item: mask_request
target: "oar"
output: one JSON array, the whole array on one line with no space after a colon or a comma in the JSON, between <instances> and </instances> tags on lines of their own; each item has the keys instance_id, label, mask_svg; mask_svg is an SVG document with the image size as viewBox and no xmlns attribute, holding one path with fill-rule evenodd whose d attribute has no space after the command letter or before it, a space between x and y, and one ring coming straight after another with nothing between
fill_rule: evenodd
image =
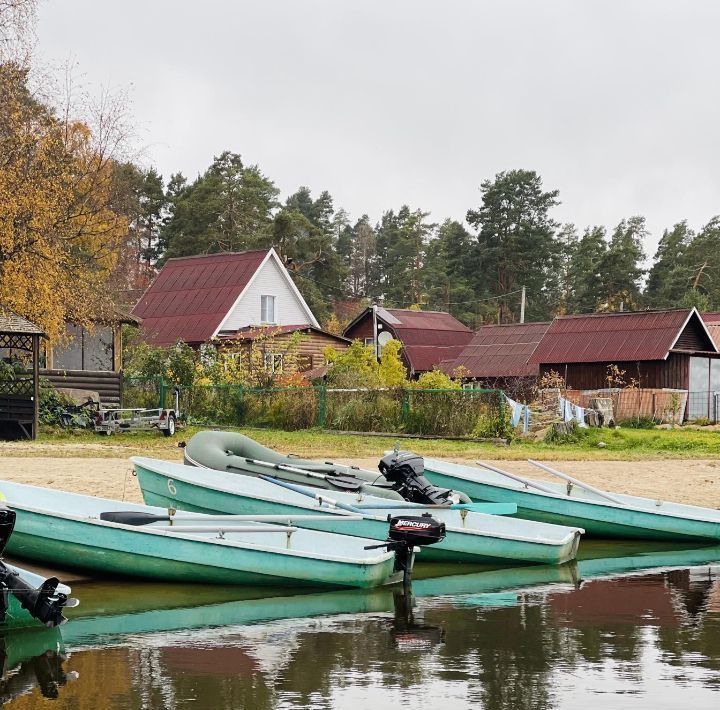
<instances>
[{"instance_id":1,"label":"oar","mask_svg":"<svg viewBox=\"0 0 720 710\"><path fill-rule=\"evenodd\" d=\"M526 487L530 487L552 495L557 496L558 492L532 480L523 477L503 470L488 464L481 461L475 461L478 465L489 470L511 479L522 484Z\"/></svg>"},{"instance_id":2,"label":"oar","mask_svg":"<svg viewBox=\"0 0 720 710\"><path fill-rule=\"evenodd\" d=\"M223 533L261 533L284 532L289 534L295 532L299 528L291 526L269 525L261 527L249 526L205 526L201 525L193 526L181 526L167 525L165 526L156 526L150 529L167 532L184 533L206 533L210 532Z\"/></svg>"},{"instance_id":3,"label":"oar","mask_svg":"<svg viewBox=\"0 0 720 710\"><path fill-rule=\"evenodd\" d=\"M513 503L481 503L459 504L444 505L436 504L419 504L411 505L399 503L399 505L383 504L359 504L359 508L363 510L387 510L392 509L415 510L462 510L481 513L491 515L514 515L517 511L517 505Z\"/></svg>"},{"instance_id":4,"label":"oar","mask_svg":"<svg viewBox=\"0 0 720 710\"><path fill-rule=\"evenodd\" d=\"M578 479L563 473L537 461L528 459L528 463L533 465L572 484L573 484L615 504L625 506L626 504L617 498L589 484L587 484Z\"/></svg>"},{"instance_id":5,"label":"oar","mask_svg":"<svg viewBox=\"0 0 720 710\"><path fill-rule=\"evenodd\" d=\"M246 522L274 522L281 523L296 520L327 520L327 515L304 514L298 515L287 514L245 515L214 515L210 514L178 515L164 515L149 513L142 511L101 512L100 519L104 521L136 526L152 524L158 522ZM342 520L357 520L362 519L362 515L343 515Z\"/></svg>"},{"instance_id":6,"label":"oar","mask_svg":"<svg viewBox=\"0 0 720 710\"><path fill-rule=\"evenodd\" d=\"M318 500L321 504L325 502L334 507L353 513L363 514L362 510L356 507L337 501L326 495L319 493L314 493L307 491L301 487L272 477L261 474L258 477L262 480L266 481L308 497ZM328 516L320 516L326 519Z\"/></svg>"}]
</instances>

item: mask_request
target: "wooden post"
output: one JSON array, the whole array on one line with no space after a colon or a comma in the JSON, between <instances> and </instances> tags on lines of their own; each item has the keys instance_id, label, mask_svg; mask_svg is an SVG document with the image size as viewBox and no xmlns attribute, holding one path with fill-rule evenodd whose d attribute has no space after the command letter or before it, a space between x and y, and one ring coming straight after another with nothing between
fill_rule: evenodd
<instances>
[{"instance_id":1,"label":"wooden post","mask_svg":"<svg viewBox=\"0 0 720 710\"><path fill-rule=\"evenodd\" d=\"M40 397L39 376L39 342L40 336L35 333L32 337L33 376L33 425L32 438L36 439L38 434L39 422L39 401Z\"/></svg>"}]
</instances>

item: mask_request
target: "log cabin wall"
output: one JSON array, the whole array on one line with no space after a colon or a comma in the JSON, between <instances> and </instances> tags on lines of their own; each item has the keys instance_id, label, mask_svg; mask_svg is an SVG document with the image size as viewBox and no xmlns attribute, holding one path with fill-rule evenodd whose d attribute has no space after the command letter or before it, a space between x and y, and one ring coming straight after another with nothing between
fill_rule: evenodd
<instances>
[{"instance_id":1,"label":"log cabin wall","mask_svg":"<svg viewBox=\"0 0 720 710\"><path fill-rule=\"evenodd\" d=\"M75 370L51 370L45 369L40 371L41 376L48 379L54 387L93 391L98 394L102 405L107 408L120 407L122 400L122 372Z\"/></svg>"},{"instance_id":2,"label":"log cabin wall","mask_svg":"<svg viewBox=\"0 0 720 710\"><path fill-rule=\"evenodd\" d=\"M301 372L319 367L325 364L324 350L329 346L340 352L346 350L349 345L344 339L312 330L303 333L302 338L295 351L297 358L297 368L283 370L288 374L295 370ZM266 341L259 347L268 354L283 354L287 352L293 333L283 333L274 336L271 340ZM225 347L229 351L239 351L249 357L252 350L252 341L248 340L235 341L228 341Z\"/></svg>"}]
</instances>

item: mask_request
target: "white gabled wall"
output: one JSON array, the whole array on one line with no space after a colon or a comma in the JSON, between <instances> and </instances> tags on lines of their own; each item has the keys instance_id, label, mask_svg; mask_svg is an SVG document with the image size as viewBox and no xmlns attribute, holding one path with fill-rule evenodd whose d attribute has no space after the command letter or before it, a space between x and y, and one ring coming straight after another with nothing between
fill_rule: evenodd
<instances>
[{"instance_id":1,"label":"white gabled wall","mask_svg":"<svg viewBox=\"0 0 720 710\"><path fill-rule=\"evenodd\" d=\"M235 330L245 327L261 324L261 295L274 295L277 325L316 325L316 321L294 289L289 277L277 260L273 253L261 266L250 284L224 320L220 329L225 330Z\"/></svg>"}]
</instances>

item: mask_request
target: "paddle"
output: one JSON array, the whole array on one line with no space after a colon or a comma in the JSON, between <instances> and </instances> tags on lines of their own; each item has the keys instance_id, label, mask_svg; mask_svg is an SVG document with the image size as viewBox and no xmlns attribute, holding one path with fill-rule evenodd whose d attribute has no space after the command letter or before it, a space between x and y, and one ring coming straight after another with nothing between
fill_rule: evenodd
<instances>
[{"instance_id":1,"label":"paddle","mask_svg":"<svg viewBox=\"0 0 720 710\"><path fill-rule=\"evenodd\" d=\"M327 515L283 515L279 514L267 515L213 515L209 514L177 515L164 515L149 513L142 511L117 511L113 512L104 512L100 514L100 519L104 521L137 526L146 525L158 522L224 522L289 522L293 520L327 520ZM343 515L341 520L358 520L362 519L360 515L348 516Z\"/></svg>"},{"instance_id":2,"label":"paddle","mask_svg":"<svg viewBox=\"0 0 720 710\"><path fill-rule=\"evenodd\" d=\"M521 476L514 474L508 472L488 464L481 461L475 461L478 465L489 470L511 479L522 484L526 487L531 487L554 496L558 496L557 491L551 489L541 484L525 478Z\"/></svg>"},{"instance_id":3,"label":"paddle","mask_svg":"<svg viewBox=\"0 0 720 710\"><path fill-rule=\"evenodd\" d=\"M337 501L327 496L320 493L316 494L305 490L301 487L272 477L259 474L260 479L314 499L316 499L321 503L326 502L330 505L352 513L357 513L361 514L364 512L358 508Z\"/></svg>"},{"instance_id":4,"label":"paddle","mask_svg":"<svg viewBox=\"0 0 720 710\"><path fill-rule=\"evenodd\" d=\"M568 482L588 491L615 504L625 506L624 502L605 492L589 484L587 484L578 479L563 473L537 461L528 459L528 463L537 467ZM568 487L568 496L570 492L570 487Z\"/></svg>"}]
</instances>

